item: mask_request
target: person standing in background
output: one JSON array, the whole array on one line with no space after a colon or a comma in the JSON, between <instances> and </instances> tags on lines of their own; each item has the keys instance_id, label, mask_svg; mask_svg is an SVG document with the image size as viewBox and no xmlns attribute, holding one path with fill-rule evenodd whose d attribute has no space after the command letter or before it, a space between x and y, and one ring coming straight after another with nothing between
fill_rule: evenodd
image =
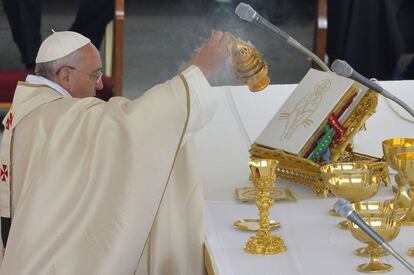
<instances>
[{"instance_id":1,"label":"person standing in background","mask_svg":"<svg viewBox=\"0 0 414 275\"><path fill-rule=\"evenodd\" d=\"M4 9L11 28L12 36L21 54L21 62L25 65L26 69L33 69L35 66L35 59L41 43L42 38L41 33L41 5L39 0L2 0L4 5ZM107 23L113 19L114 9L114 0L80 0L75 20L69 30L79 33L89 38L94 45L99 49L103 39Z\"/></svg>"}]
</instances>

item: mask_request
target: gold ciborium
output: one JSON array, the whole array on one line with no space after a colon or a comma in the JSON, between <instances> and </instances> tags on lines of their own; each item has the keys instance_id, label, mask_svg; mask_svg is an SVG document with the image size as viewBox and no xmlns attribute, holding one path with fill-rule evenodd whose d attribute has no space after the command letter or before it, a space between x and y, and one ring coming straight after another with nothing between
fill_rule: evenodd
<instances>
[{"instance_id":1,"label":"gold ciborium","mask_svg":"<svg viewBox=\"0 0 414 275\"><path fill-rule=\"evenodd\" d=\"M232 38L227 46L232 55L232 59L233 69L237 78L238 78L240 82L248 86L249 90L253 92L257 92L267 87L270 81L268 74L268 66L266 62L261 55L251 44L233 36Z\"/></svg>"},{"instance_id":2,"label":"gold ciborium","mask_svg":"<svg viewBox=\"0 0 414 275\"><path fill-rule=\"evenodd\" d=\"M400 220L404 216L407 209L398 208L396 205L389 201L363 201L351 204L352 207L357 213L360 217L370 217L387 218L391 219ZM376 248L371 242L365 247L356 249L354 253L359 256L370 257L372 249L378 249L377 253L381 256L385 256L389 254L386 250L381 247ZM351 223L348 224L351 225Z\"/></svg>"},{"instance_id":3,"label":"gold ciborium","mask_svg":"<svg viewBox=\"0 0 414 275\"><path fill-rule=\"evenodd\" d=\"M251 171L251 178L255 187L258 191L256 202L256 204L259 210L259 216L260 218L259 223L260 227L257 232L256 235L250 238L245 245L244 250L249 253L256 254L274 254L283 252L287 250L284 241L281 237L271 234L269 227L269 210L274 202L270 195L270 190L276 179L276 169L279 161L268 159L256 159L249 162L249 166Z\"/></svg>"},{"instance_id":4,"label":"gold ciborium","mask_svg":"<svg viewBox=\"0 0 414 275\"><path fill-rule=\"evenodd\" d=\"M369 198L375 195L378 191L381 179L373 175L369 166L370 165L360 162L340 162L336 163L324 165L320 168L323 179L332 193L336 196L352 202L358 202ZM348 229L348 221L343 221L338 224L339 229Z\"/></svg>"},{"instance_id":5,"label":"gold ciborium","mask_svg":"<svg viewBox=\"0 0 414 275\"><path fill-rule=\"evenodd\" d=\"M366 244L371 245L372 249L370 249L370 258L368 263L359 265L357 269L358 271L363 272L375 273L391 271L393 267L391 265L383 263L379 259L381 250L379 245L370 237L355 224L350 222L350 230L354 238ZM387 242L392 240L396 238L400 230L400 222L396 220L388 218L376 217L362 217L363 220L377 233Z\"/></svg>"},{"instance_id":6,"label":"gold ciborium","mask_svg":"<svg viewBox=\"0 0 414 275\"><path fill-rule=\"evenodd\" d=\"M411 187L411 205L406 214L402 219L403 225L414 225L414 208L413 204L414 198L414 152L410 152L406 153L401 153L396 155L395 158L397 169L400 175L402 180L406 181ZM408 251L408 256L414 257L414 247L411 247Z\"/></svg>"},{"instance_id":7,"label":"gold ciborium","mask_svg":"<svg viewBox=\"0 0 414 275\"><path fill-rule=\"evenodd\" d=\"M392 169L398 170L395 159L395 155L400 153L409 152L414 152L414 139L410 138L394 138L386 140L382 141L382 146L385 160ZM400 208L406 208L408 209L411 205L411 200L405 188L406 184L403 180L402 182L400 175L396 175L395 180L398 187L396 194L392 200L392 202Z\"/></svg>"}]
</instances>

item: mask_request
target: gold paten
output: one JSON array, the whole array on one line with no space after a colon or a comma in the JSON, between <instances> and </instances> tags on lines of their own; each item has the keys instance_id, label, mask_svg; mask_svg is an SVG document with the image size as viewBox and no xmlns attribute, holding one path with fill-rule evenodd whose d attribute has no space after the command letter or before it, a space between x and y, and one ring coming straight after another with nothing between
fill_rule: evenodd
<instances>
[{"instance_id":1,"label":"gold paten","mask_svg":"<svg viewBox=\"0 0 414 275\"><path fill-rule=\"evenodd\" d=\"M232 55L232 59L233 69L237 78L238 78L241 83L248 86L249 90L253 92L257 92L267 87L270 81L268 74L268 66L266 62L263 58L261 54L250 44L238 38L231 36L228 48Z\"/></svg>"},{"instance_id":2,"label":"gold paten","mask_svg":"<svg viewBox=\"0 0 414 275\"><path fill-rule=\"evenodd\" d=\"M347 129L346 132L338 144L331 148L332 152L332 158L334 162L341 162L345 161L356 162L362 162L369 166L372 172L387 185L389 183L387 163L378 158L354 152L349 144L356 133L363 127L365 122L375 111L377 104L377 94L372 91L368 91L362 98L344 124ZM313 188L316 195L323 194L326 198L329 190L326 183L323 182L320 170L321 165L313 161L276 149L268 148L254 143L251 147L250 152L252 158L261 158L274 159L279 161L277 172L279 177L286 180L302 184Z\"/></svg>"},{"instance_id":3,"label":"gold paten","mask_svg":"<svg viewBox=\"0 0 414 275\"><path fill-rule=\"evenodd\" d=\"M241 188L236 188L236 199L241 202L255 202L257 198L257 196L258 190L253 187L243 187ZM275 201L279 200L296 201L296 198L288 188L271 187L270 190L270 197Z\"/></svg>"},{"instance_id":4,"label":"gold paten","mask_svg":"<svg viewBox=\"0 0 414 275\"><path fill-rule=\"evenodd\" d=\"M336 196L352 202L358 202L362 200L365 200L373 196L378 192L380 180L371 170L371 168L367 163L353 162L337 162L339 163L328 164L321 167L320 169L323 181L327 184L331 192ZM349 223L347 220L338 224L338 227L342 229L348 229Z\"/></svg>"},{"instance_id":5,"label":"gold paten","mask_svg":"<svg viewBox=\"0 0 414 275\"><path fill-rule=\"evenodd\" d=\"M414 152L414 139L410 138L393 138L391 139L385 140L382 142L382 146L385 160L392 169L396 170L398 169L396 164L395 157L396 154L407 152ZM392 201L401 208L409 208L411 205L411 200L405 188L406 184L401 178L400 175L396 175L395 180L398 187L395 195Z\"/></svg>"},{"instance_id":6,"label":"gold paten","mask_svg":"<svg viewBox=\"0 0 414 275\"><path fill-rule=\"evenodd\" d=\"M249 253L254 254L275 254L283 252L287 250L283 240L280 236L272 235L269 228L269 210L274 202L270 195L270 188L273 186L276 179L276 170L278 163L276 160L262 159L257 159L249 162L249 166L251 171L251 178L255 187L258 191L258 194L256 204L259 210L259 220L260 228L257 232L256 235L250 238L245 245L244 250Z\"/></svg>"},{"instance_id":7,"label":"gold paten","mask_svg":"<svg viewBox=\"0 0 414 275\"><path fill-rule=\"evenodd\" d=\"M361 272L367 272L371 273L376 272L386 272L392 270L393 268L391 265L383 263L379 259L381 250L378 244L355 224L350 222L350 230L354 238L364 243L371 245L373 249L370 249L370 261L366 264L362 264L358 266L357 270ZM392 240L396 238L399 233L400 229L400 222L396 220L386 218L372 217L362 217L363 220L377 233L387 242Z\"/></svg>"},{"instance_id":8,"label":"gold paten","mask_svg":"<svg viewBox=\"0 0 414 275\"><path fill-rule=\"evenodd\" d=\"M259 230L260 228L260 220L258 219L241 219L236 221L235 221L233 225L236 228L240 230L247 231L255 232ZM273 220L269 220L269 230L273 230L280 227L281 226L279 222Z\"/></svg>"}]
</instances>

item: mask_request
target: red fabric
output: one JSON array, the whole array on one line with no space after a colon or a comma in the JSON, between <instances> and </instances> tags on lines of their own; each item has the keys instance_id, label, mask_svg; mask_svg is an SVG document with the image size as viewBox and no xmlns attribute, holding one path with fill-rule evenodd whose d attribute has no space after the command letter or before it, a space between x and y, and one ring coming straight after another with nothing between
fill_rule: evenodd
<instances>
[{"instance_id":1,"label":"red fabric","mask_svg":"<svg viewBox=\"0 0 414 275\"><path fill-rule=\"evenodd\" d=\"M28 74L34 74L34 70L0 70L0 103L6 103L10 102L11 104L13 98L16 85L18 81L24 81ZM113 87L111 78L104 76L103 75L102 79L104 87L102 91L97 91L97 97L106 101L114 95L112 89Z\"/></svg>"}]
</instances>

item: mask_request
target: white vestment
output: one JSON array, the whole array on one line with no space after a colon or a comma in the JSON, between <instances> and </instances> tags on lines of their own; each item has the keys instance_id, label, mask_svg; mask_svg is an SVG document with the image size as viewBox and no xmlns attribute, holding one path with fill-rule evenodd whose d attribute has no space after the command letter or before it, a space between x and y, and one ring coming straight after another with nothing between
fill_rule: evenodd
<instances>
[{"instance_id":1,"label":"white vestment","mask_svg":"<svg viewBox=\"0 0 414 275\"><path fill-rule=\"evenodd\" d=\"M13 115L10 129L6 129L4 138L10 137L11 200L7 202L3 193L0 202L3 211L10 204L12 224L0 272L1 275L34 274L192 274L203 274L202 188L198 181L197 170L192 157L191 134L206 124L214 114L215 100L212 90L199 69L193 65L180 76L155 87L133 102L121 97L112 98L108 103L95 98L76 99L63 97L47 86L18 83L11 111Z\"/></svg>"}]
</instances>

